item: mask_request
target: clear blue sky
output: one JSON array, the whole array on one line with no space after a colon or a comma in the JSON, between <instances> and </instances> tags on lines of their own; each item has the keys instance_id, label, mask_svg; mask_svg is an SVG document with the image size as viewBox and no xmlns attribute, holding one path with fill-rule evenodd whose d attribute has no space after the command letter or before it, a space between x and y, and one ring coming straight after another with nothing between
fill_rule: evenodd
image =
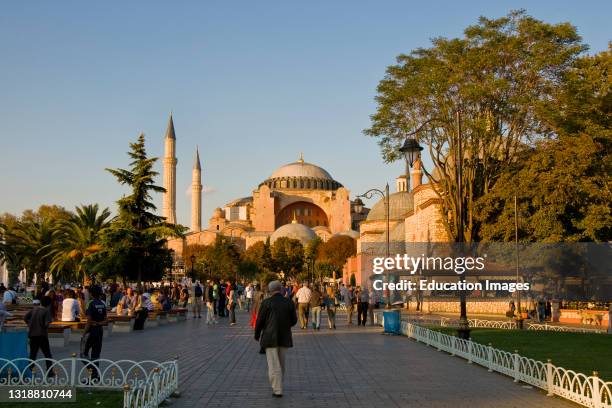
<instances>
[{"instance_id":1,"label":"clear blue sky","mask_svg":"<svg viewBox=\"0 0 612 408\"><path fill-rule=\"evenodd\" d=\"M179 222L189 225L190 199L188 192L195 144L199 144L203 168L203 185L212 190L203 197L205 224L214 208L234 198L247 195L278 166L294 161L302 151L307 161L321 165L355 194L391 182L402 172L402 163L384 165L375 141L361 134L374 110L375 87L396 55L429 45L429 39L436 36L459 37L466 26L475 23L478 16L499 17L511 9L525 8L532 16L550 22L571 21L594 52L605 49L610 39L611 1L345 1L279 2L263 1L192 2L148 1L3 1L0 13L0 211L17 213L44 203L73 207L80 203L96 202L115 209L114 202L124 191L103 168L127 166L126 146L142 131L146 134L150 154L162 156L163 138L169 112L173 110L177 135L177 209Z\"/></svg>"}]
</instances>

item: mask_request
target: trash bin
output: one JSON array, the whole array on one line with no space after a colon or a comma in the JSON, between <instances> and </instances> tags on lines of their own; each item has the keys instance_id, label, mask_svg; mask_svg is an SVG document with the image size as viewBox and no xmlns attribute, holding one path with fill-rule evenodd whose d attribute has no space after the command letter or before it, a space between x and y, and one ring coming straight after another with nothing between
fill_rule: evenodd
<instances>
[{"instance_id":1,"label":"trash bin","mask_svg":"<svg viewBox=\"0 0 612 408\"><path fill-rule=\"evenodd\" d=\"M393 310L389 311L383 311L384 327L384 333L400 334L400 310Z\"/></svg>"}]
</instances>

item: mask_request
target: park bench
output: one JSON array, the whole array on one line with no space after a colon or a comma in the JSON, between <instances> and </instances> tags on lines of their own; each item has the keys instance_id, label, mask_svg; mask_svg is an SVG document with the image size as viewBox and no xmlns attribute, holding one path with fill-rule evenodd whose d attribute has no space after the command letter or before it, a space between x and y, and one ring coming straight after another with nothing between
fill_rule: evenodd
<instances>
[{"instance_id":1,"label":"park bench","mask_svg":"<svg viewBox=\"0 0 612 408\"><path fill-rule=\"evenodd\" d=\"M64 324L61 322L54 322L49 326L48 333L49 343L52 348L59 347L65 347L69 344L71 337L72 326L68 324Z\"/></svg>"},{"instance_id":2,"label":"park bench","mask_svg":"<svg viewBox=\"0 0 612 408\"><path fill-rule=\"evenodd\" d=\"M113 326L113 331L119 333L119 332L124 333L128 333L133 331L134 324L135 318L132 316L119 316L115 314L109 314L108 319L112 322Z\"/></svg>"},{"instance_id":3,"label":"park bench","mask_svg":"<svg viewBox=\"0 0 612 408\"><path fill-rule=\"evenodd\" d=\"M160 317L159 312L155 311L151 311L153 312L149 312L147 318L145 322L145 327L158 327L160 323Z\"/></svg>"}]
</instances>

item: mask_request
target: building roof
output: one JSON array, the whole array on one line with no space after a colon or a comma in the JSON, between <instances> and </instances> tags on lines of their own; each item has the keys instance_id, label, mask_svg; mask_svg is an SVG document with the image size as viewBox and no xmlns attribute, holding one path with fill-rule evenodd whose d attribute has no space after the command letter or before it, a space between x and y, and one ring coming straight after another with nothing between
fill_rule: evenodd
<instances>
[{"instance_id":1,"label":"building roof","mask_svg":"<svg viewBox=\"0 0 612 408\"><path fill-rule=\"evenodd\" d=\"M360 235L361 234L357 231L353 230L347 230L345 231L339 232L332 235L332 237L339 236L347 236L352 238L356 240L359 239Z\"/></svg>"},{"instance_id":2,"label":"building roof","mask_svg":"<svg viewBox=\"0 0 612 408\"><path fill-rule=\"evenodd\" d=\"M278 238L285 237L298 240L304 245L308 243L317 237L316 233L312 229L305 225L298 223L294 220L294 222L284 225L280 227L273 232L270 237L270 242L274 243Z\"/></svg>"},{"instance_id":3,"label":"building roof","mask_svg":"<svg viewBox=\"0 0 612 408\"><path fill-rule=\"evenodd\" d=\"M299 160L297 161L280 167L271 174L270 179L286 177L306 177L329 180L333 180L332 176L324 169L316 165Z\"/></svg>"},{"instance_id":4,"label":"building roof","mask_svg":"<svg viewBox=\"0 0 612 408\"><path fill-rule=\"evenodd\" d=\"M401 191L403 192L397 192L389 195L389 219L402 219L409 211L413 210L414 205L413 202L413 193L411 192ZM374 205L368 214L366 221L383 221L386 219L385 208L385 200L381 199Z\"/></svg>"}]
</instances>

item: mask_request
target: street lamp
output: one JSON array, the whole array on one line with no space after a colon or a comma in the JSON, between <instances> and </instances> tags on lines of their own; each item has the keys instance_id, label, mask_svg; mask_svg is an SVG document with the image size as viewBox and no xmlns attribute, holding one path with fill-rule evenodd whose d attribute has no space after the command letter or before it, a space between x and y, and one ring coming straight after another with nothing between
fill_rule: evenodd
<instances>
[{"instance_id":1,"label":"street lamp","mask_svg":"<svg viewBox=\"0 0 612 408\"><path fill-rule=\"evenodd\" d=\"M368 199L370 199L376 194L380 195L384 199L385 205L385 212L386 228L385 232L386 242L386 257L389 258L390 254L390 241L389 236L390 232L389 205L389 184L387 183L384 191L374 188L369 190L363 194L357 196L354 202L354 208L356 213L360 214L363 210L363 203L361 197ZM391 308L390 299L390 291L387 297L387 302L386 307L387 309Z\"/></svg>"},{"instance_id":2,"label":"street lamp","mask_svg":"<svg viewBox=\"0 0 612 408\"><path fill-rule=\"evenodd\" d=\"M404 142L404 144L398 149L404 156L406 160L411 168L418 157L419 157L420 153L423 149L418 142L414 137L408 137Z\"/></svg>"},{"instance_id":3,"label":"street lamp","mask_svg":"<svg viewBox=\"0 0 612 408\"><path fill-rule=\"evenodd\" d=\"M457 233L456 242L461 243L465 242L464 235L464 221L462 192L463 190L462 182L463 172L463 151L462 140L461 117L461 111L456 111L456 121L457 131L454 135L455 156L454 160L455 166L455 174L457 185L456 193L457 211ZM399 150L403 153L407 161L411 166L423 149L419 144L417 140L412 136L422 129L428 123L432 121L430 119L413 132L409 134L403 145ZM460 315L458 331L458 337L464 339L469 339L470 335L469 323L467 317L467 307L465 290L460 290ZM465 282L465 272L459 276L460 282Z\"/></svg>"},{"instance_id":4,"label":"street lamp","mask_svg":"<svg viewBox=\"0 0 612 408\"><path fill-rule=\"evenodd\" d=\"M191 255L190 257L191 265L191 274L192 280L195 280L194 267L195 262L196 258L195 255Z\"/></svg>"}]
</instances>

